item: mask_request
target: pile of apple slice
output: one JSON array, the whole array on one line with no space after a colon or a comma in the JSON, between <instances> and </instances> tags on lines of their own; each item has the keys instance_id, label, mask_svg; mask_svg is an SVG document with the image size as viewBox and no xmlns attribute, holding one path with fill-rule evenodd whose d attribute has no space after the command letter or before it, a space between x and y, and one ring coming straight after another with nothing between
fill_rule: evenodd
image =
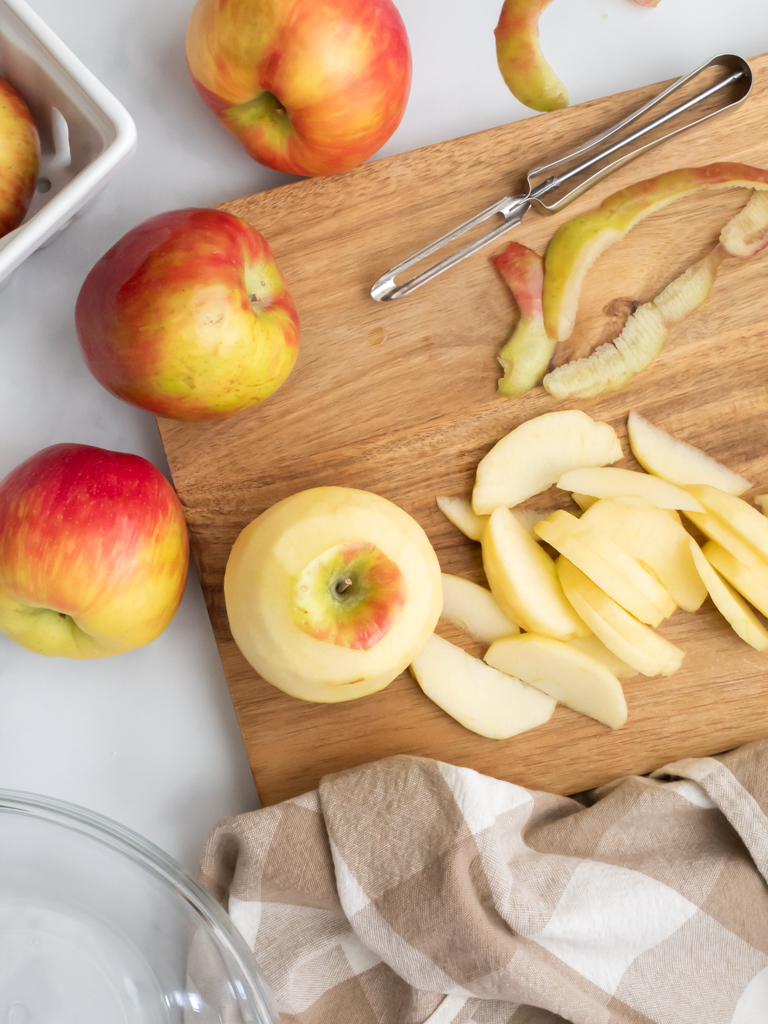
<instances>
[{"instance_id":1,"label":"pile of apple slice","mask_svg":"<svg viewBox=\"0 0 768 1024\"><path fill-rule=\"evenodd\" d=\"M444 618L487 647L483 661L435 634L410 668L426 695L467 728L490 738L507 738L548 721L558 701L615 729L626 723L627 711L620 677L670 675L679 669L685 653L654 630L678 608L696 613L708 595L741 639L759 651L768 649L768 632L749 605L768 616L768 518L740 497L753 485L698 449L667 434L633 411L628 418L630 449L645 472L612 467L624 454L614 429L576 409L545 414L524 423L500 440L479 463L472 499L438 497L438 507L467 537L480 542L489 589L455 576L443 575ZM547 515L514 507L554 485L573 496L576 515L560 508ZM680 512L708 539L702 548L681 523Z\"/></svg>"}]
</instances>

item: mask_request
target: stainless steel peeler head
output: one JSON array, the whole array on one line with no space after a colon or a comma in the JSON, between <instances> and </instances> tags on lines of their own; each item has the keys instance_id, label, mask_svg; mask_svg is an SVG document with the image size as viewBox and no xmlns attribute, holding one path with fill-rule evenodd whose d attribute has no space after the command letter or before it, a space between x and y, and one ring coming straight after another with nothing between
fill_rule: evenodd
<instances>
[{"instance_id":1,"label":"stainless steel peeler head","mask_svg":"<svg viewBox=\"0 0 768 1024\"><path fill-rule=\"evenodd\" d=\"M527 174L528 194L503 198L389 270L372 287L370 296L377 301L389 301L404 297L518 225L531 207L541 214L557 213L595 184L637 156L690 128L736 107L746 100L752 88L752 71L747 61L737 55L723 54L714 57L671 85L627 117L573 151L549 163L531 169ZM445 247L490 218L500 214L503 220L490 230L400 285L394 281L402 273ZM653 118L644 121L645 116L662 106L665 100L681 91L710 68L723 69L714 83ZM720 98L729 87L733 93L724 104L706 106L707 102ZM700 114L692 120L678 121L689 112ZM658 133L666 125L667 131Z\"/></svg>"}]
</instances>

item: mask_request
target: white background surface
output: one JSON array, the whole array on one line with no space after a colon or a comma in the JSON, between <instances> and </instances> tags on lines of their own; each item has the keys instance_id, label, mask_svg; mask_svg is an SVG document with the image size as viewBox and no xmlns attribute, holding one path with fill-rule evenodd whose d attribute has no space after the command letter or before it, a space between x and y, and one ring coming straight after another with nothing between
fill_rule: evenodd
<instances>
[{"instance_id":1,"label":"white background surface","mask_svg":"<svg viewBox=\"0 0 768 1024\"><path fill-rule=\"evenodd\" d=\"M284 183L288 178L255 164L200 103L186 75L182 40L193 0L31 0L33 7L129 110L138 125L139 151L84 217L19 269L0 298L0 477L43 446L68 440L139 453L167 470L154 418L111 397L90 376L79 355L73 323L73 308L79 288L91 265L128 229L156 212L191 205L208 205ZM197 580L192 575L180 611L164 635L144 649L106 661L73 662L35 657L0 635L0 787L31 790L84 804L138 830L194 870L207 830L221 817L256 807L256 795ZM542 19L542 45L553 66L568 87L574 103L684 73L716 52L731 51L749 56L768 50L768 5L765 0L662 0L657 10L641 8L629 0L555 0ZM393 154L530 115L507 91L496 66L493 35L502 0L396 0L410 35L414 61L413 90L402 125L381 153ZM435 182L435 189L451 188L451 181Z\"/></svg>"}]
</instances>

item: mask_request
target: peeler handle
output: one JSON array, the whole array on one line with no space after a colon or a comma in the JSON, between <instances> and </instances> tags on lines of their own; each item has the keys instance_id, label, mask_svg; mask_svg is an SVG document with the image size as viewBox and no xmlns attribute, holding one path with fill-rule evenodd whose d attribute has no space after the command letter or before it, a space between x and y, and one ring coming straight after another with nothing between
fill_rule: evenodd
<instances>
[{"instance_id":1,"label":"peeler handle","mask_svg":"<svg viewBox=\"0 0 768 1024\"><path fill-rule=\"evenodd\" d=\"M530 202L538 212L550 214L558 212L594 185L626 163L678 134L691 128L744 102L751 91L753 79L751 68L745 59L733 54L722 54L714 57L686 76L678 80L624 119L564 157L532 169L527 174ZM625 131L664 101L713 67L724 67L728 73L719 81L626 135ZM651 133L736 83L740 86L735 96L726 104L708 112L695 120L686 122L657 137L640 142ZM558 191L567 183L615 154L617 158L601 166L551 203L545 201L546 197ZM580 156L585 157L574 165L572 161Z\"/></svg>"},{"instance_id":2,"label":"peeler handle","mask_svg":"<svg viewBox=\"0 0 768 1024\"><path fill-rule=\"evenodd\" d=\"M519 224L527 210L533 207L537 212L547 214L558 212L595 184L629 161L674 136L744 102L751 91L753 78L749 63L738 55L724 54L714 57L687 75L679 79L630 115L564 157L532 169L527 174L528 194L504 198L395 266L376 281L371 290L371 297L377 301L389 301L406 296ZM722 66L726 73L719 81L630 132L624 133L665 100L709 69ZM399 285L394 281L397 276L447 246L494 215L501 215L503 221L489 231ZM648 138L650 134L732 85L738 86L736 93L727 103L703 114L695 120L683 123L656 137ZM550 203L547 199L593 167L593 171Z\"/></svg>"}]
</instances>

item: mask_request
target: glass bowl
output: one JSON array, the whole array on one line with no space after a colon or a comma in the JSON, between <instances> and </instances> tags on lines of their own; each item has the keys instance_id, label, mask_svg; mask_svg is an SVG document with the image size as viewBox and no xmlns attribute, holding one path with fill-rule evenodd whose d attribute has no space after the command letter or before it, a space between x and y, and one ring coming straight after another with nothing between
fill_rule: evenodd
<instances>
[{"instance_id":1,"label":"glass bowl","mask_svg":"<svg viewBox=\"0 0 768 1024\"><path fill-rule=\"evenodd\" d=\"M278 1024L278 1017L257 966L243 938L216 901L165 853L132 831L104 817L74 805L31 794L0 790L0 1023L9 1024Z\"/></svg>"}]
</instances>

